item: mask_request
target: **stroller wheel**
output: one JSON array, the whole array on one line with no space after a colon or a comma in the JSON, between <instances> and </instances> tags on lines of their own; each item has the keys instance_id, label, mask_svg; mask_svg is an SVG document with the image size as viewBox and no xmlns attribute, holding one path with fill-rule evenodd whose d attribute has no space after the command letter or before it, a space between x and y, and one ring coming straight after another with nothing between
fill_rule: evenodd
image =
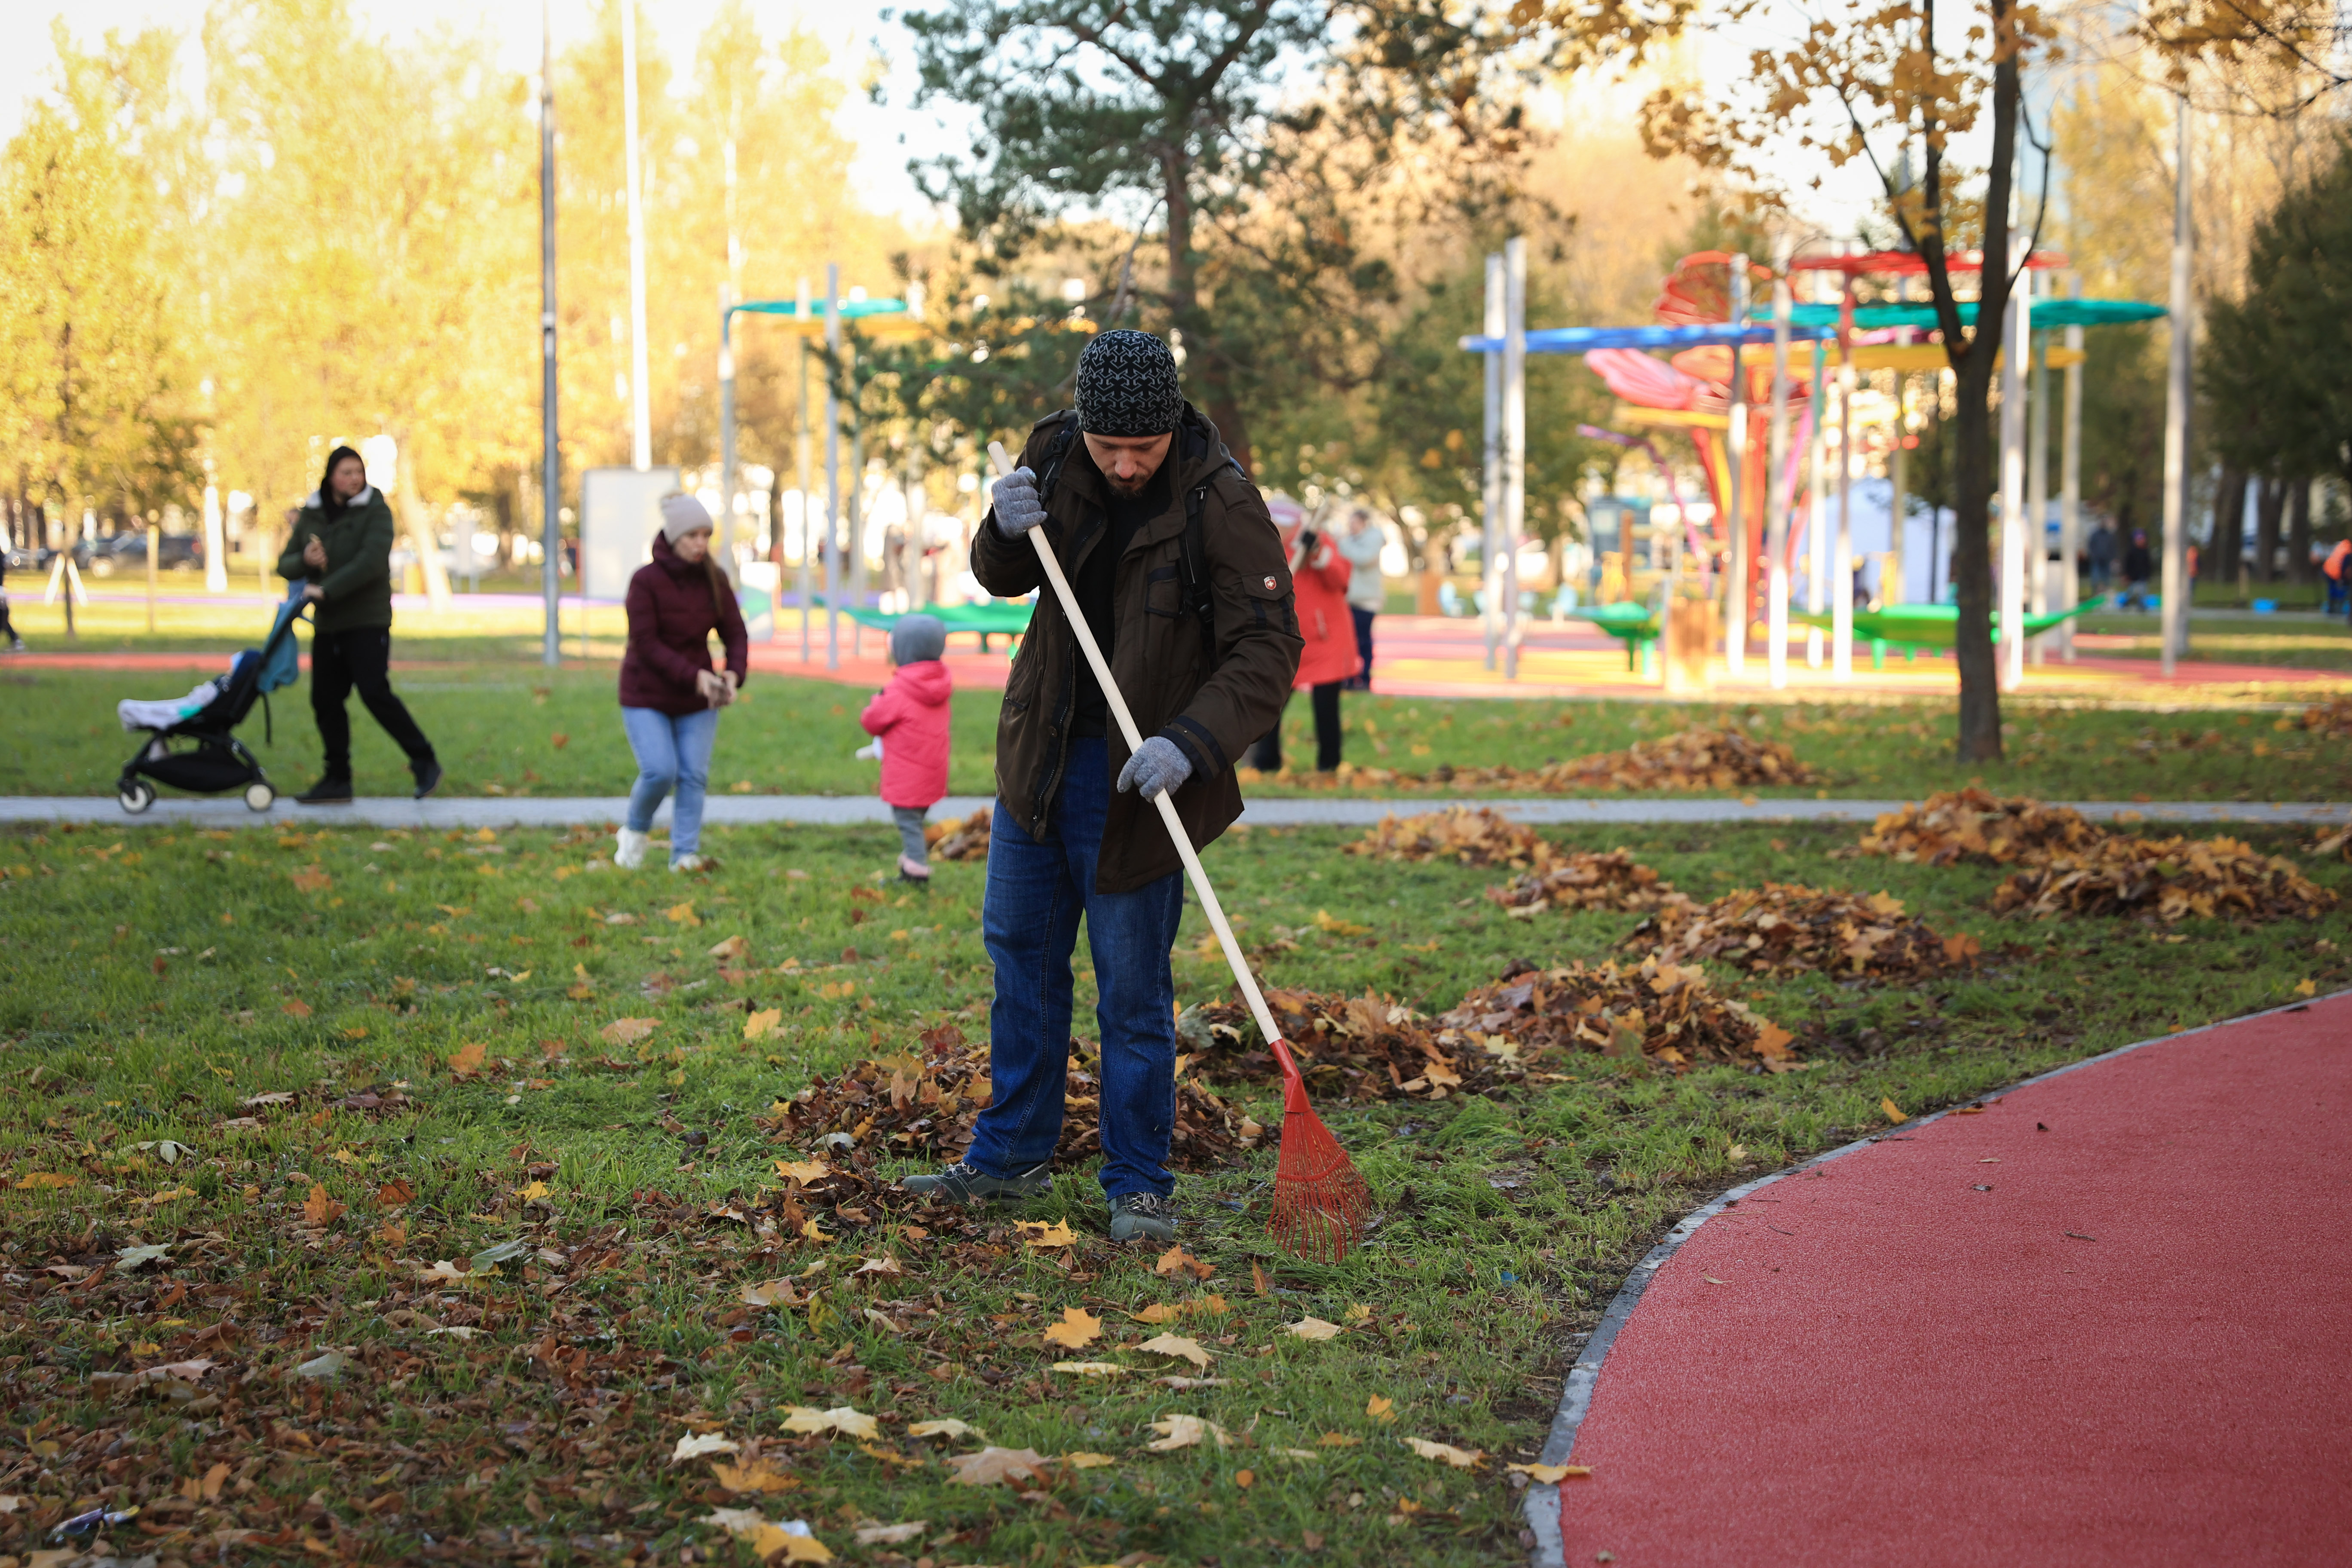
<instances>
[{"instance_id":1,"label":"stroller wheel","mask_svg":"<svg viewBox=\"0 0 2352 1568\"><path fill-rule=\"evenodd\" d=\"M118 784L118 796L121 806L127 814L137 815L146 812L157 796L152 786L143 780L135 778Z\"/></svg>"},{"instance_id":2,"label":"stroller wheel","mask_svg":"<svg viewBox=\"0 0 2352 1568\"><path fill-rule=\"evenodd\" d=\"M248 785L244 792L244 799L249 809L256 812L265 812L270 808L276 797L274 787L266 782L257 782Z\"/></svg>"}]
</instances>

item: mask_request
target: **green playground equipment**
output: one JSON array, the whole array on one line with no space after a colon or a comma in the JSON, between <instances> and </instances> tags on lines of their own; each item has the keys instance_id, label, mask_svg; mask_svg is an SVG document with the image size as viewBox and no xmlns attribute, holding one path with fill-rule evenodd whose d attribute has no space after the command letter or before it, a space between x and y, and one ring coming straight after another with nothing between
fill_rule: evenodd
<instances>
[{"instance_id":1,"label":"green playground equipment","mask_svg":"<svg viewBox=\"0 0 2352 1568\"><path fill-rule=\"evenodd\" d=\"M1905 647L1906 659L1916 659L1919 647L1948 650L1957 643L1958 607L1949 605L1900 605L1872 611L1855 610L1851 617L1854 634L1870 641L1873 668L1883 668L1885 650L1890 644ZM2106 595L2095 596L2070 609L2024 618L2028 637L2041 635L2104 603ZM1827 631L1834 626L1832 614L1791 610L1790 620ZM1989 617L1996 643L2000 637L1998 611Z\"/></svg>"},{"instance_id":2,"label":"green playground equipment","mask_svg":"<svg viewBox=\"0 0 2352 1568\"><path fill-rule=\"evenodd\" d=\"M1664 605L1622 602L1565 610L1564 617L1590 622L1625 645L1628 672L1637 671L1645 678L1656 674L1657 646L1664 631Z\"/></svg>"},{"instance_id":3,"label":"green playground equipment","mask_svg":"<svg viewBox=\"0 0 2352 1568\"><path fill-rule=\"evenodd\" d=\"M988 652L990 637L1003 635L1010 640L1018 639L1027 631L1034 604L1028 600L992 600L982 605L931 605L911 612L885 612L851 605L839 605L839 613L863 626L887 633L908 613L927 614L940 621L948 634L968 633L979 636L982 652ZM824 595L812 595L812 604L821 608L827 604Z\"/></svg>"}]
</instances>

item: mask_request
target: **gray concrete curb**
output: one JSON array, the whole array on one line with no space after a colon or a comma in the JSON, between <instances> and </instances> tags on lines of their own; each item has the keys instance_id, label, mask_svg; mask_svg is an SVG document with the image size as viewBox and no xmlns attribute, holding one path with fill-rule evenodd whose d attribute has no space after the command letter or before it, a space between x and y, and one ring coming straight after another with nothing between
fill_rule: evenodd
<instances>
[{"instance_id":1,"label":"gray concrete curb","mask_svg":"<svg viewBox=\"0 0 2352 1568\"><path fill-rule=\"evenodd\" d=\"M364 797L347 806L302 808L282 795L268 812L251 813L237 797L160 799L139 817L126 815L112 796L0 796L0 823L194 823L215 827L296 822L425 829L534 826L562 827L619 821L625 812L625 797ZM1486 806L1517 820L1538 826L1831 822L1867 822L1908 804L1898 800L1775 798L1342 798L1262 796L1247 804L1242 821L1252 826L1364 826L1391 815L1410 816L1457 805ZM2204 825L2276 826L2341 825L2352 820L2352 803L2063 802L2095 820ZM721 826L887 824L890 808L874 796L713 795L706 799L705 822ZM933 819L964 816L992 804L987 797L950 796L933 808Z\"/></svg>"}]
</instances>

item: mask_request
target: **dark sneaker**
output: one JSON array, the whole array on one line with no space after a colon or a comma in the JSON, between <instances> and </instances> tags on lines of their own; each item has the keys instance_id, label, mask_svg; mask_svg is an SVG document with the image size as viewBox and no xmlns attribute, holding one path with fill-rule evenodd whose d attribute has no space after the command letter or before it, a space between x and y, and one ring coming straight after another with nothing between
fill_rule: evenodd
<instances>
[{"instance_id":1,"label":"dark sneaker","mask_svg":"<svg viewBox=\"0 0 2352 1568\"><path fill-rule=\"evenodd\" d=\"M443 776L443 769L436 759L429 758L411 766L416 780L414 798L422 799L432 794Z\"/></svg>"},{"instance_id":2,"label":"dark sneaker","mask_svg":"<svg viewBox=\"0 0 2352 1568\"><path fill-rule=\"evenodd\" d=\"M1121 1194L1111 1199L1110 1238L1117 1243L1139 1238L1158 1243L1171 1243L1177 1238L1178 1210L1172 1197L1149 1193Z\"/></svg>"},{"instance_id":3,"label":"dark sneaker","mask_svg":"<svg viewBox=\"0 0 2352 1568\"><path fill-rule=\"evenodd\" d=\"M898 1184L900 1190L919 1195L936 1195L964 1204L1013 1204L1049 1194L1052 1182L1046 1164L1042 1163L1027 1173L1002 1178L985 1173L969 1163L958 1162L937 1173L907 1176Z\"/></svg>"},{"instance_id":4,"label":"dark sneaker","mask_svg":"<svg viewBox=\"0 0 2352 1568\"><path fill-rule=\"evenodd\" d=\"M294 796L298 804L309 805L352 804L353 798L352 781L348 778L330 777L323 778L309 789Z\"/></svg>"}]
</instances>

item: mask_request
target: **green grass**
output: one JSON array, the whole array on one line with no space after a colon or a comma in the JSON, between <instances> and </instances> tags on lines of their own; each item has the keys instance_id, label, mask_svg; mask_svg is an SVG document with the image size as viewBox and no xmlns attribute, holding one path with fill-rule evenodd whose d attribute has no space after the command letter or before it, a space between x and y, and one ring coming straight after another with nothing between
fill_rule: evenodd
<instances>
[{"instance_id":1,"label":"green grass","mask_svg":"<svg viewBox=\"0 0 2352 1568\"><path fill-rule=\"evenodd\" d=\"M1577 847L1625 845L1693 894L1785 879L1894 891L1940 930L1977 933L1990 955L1979 975L1920 988L1717 978L1797 1034L1813 1069L1778 1077L1571 1061L1572 1080L1466 1100L1332 1110L1385 1211L1376 1239L1335 1268L1295 1264L1262 1231L1271 1155L1181 1181L1192 1249L1216 1275L1181 1286L1102 1239L1099 1193L1074 1172L1038 1217L1067 1217L1082 1237L1066 1262L1024 1250L987 1220L919 1238L888 1217L821 1243L743 1224L787 1154L752 1119L817 1070L900 1049L943 1017L980 1033L991 986L975 925L982 868L950 863L922 897L881 882L894 843L881 829L717 832L718 869L698 878L581 871L592 838L109 829L0 836L0 1489L29 1500L0 1520L0 1552L23 1555L68 1511L143 1505L117 1543L191 1562L224 1531L253 1531L271 1555L583 1562L734 1552L701 1518L727 1498L701 1465L667 1462L690 1424L765 1440L799 1485L765 1503L769 1518L804 1517L845 1561L1092 1564L1129 1556L1233 1565L1293 1562L1311 1531L1333 1563L1493 1563L1519 1552L1517 1500L1498 1467L1534 1455L1580 1337L1662 1228L1722 1186L1885 1125L1881 1097L1918 1113L2109 1047L2346 983L2344 918L2257 927L1992 920L1990 872L1826 859L1851 835L1807 827L1561 834ZM1601 959L1635 917L1599 913L1516 921L1477 895L1493 873L1342 857L1335 833L1229 835L1207 861L1248 942L1289 933L1265 977L1276 984L1387 994L1435 1011L1515 959ZM948 1485L942 1464L876 1458L845 1437L782 1438L782 1411L797 1404L883 1414L881 1452L922 1459L900 1423L955 1415L1002 1447L1116 1457L1030 1495ZM1038 1332L1073 1304L1103 1315L1112 1361L1150 1332L1113 1311L1214 1290L1231 1311L1184 1319L1227 1386L1187 1390L1058 1377ZM204 1411L96 1390L90 1375L203 1355L218 1361ZM419 1270L509 1240L529 1245L487 1289L436 1289ZM1173 1413L1214 1420L1235 1443L1153 1454L1149 1422ZM1177 977L1188 1004L1227 989L1189 910ZM933 1536L896 1557L851 1543L856 1523L919 1520ZM740 1288L792 1273L814 1288L813 1309L749 1310ZM1492 1455L1471 1474L1417 1458L1401 1434ZM173 1248L160 1267L65 1278L142 1243ZM1306 1313L1341 1322L1360 1306L1366 1323L1325 1344L1280 1331ZM641 1047L611 1047L596 1032L622 1016L659 1020ZM751 945L734 980L704 950L735 933ZM782 1010L776 1035L743 1040L749 1005ZM351 1360L331 1381L291 1373L331 1348ZM1313 927L1320 909L1371 928L1346 938ZM315 1187L346 1209L316 1224L302 1207ZM478 1045L485 1071L453 1079L449 1058ZM902 1276L854 1276L858 1258L887 1255ZM1269 1124L1277 1102L1264 1092L1239 1099ZM863 1315L893 1305L903 1339ZM2352 867L2311 868L2341 890Z\"/></svg>"},{"instance_id":2,"label":"green grass","mask_svg":"<svg viewBox=\"0 0 2352 1568\"><path fill-rule=\"evenodd\" d=\"M2011 703L2005 713L2009 762L1960 769L1950 761L1953 703L1752 705L1396 698L1349 696L1343 709L1349 762L1423 773L1440 764L1527 766L1621 747L1693 724L1734 725L1790 744L1826 777L1819 787L1759 789L1764 795L1916 798L1977 779L1997 791L2063 798L2344 799L2352 795L2352 742L2305 733L2281 714L2218 709L2169 713ZM619 726L613 665L546 669L534 664L455 660L396 673L395 684L444 758L447 795L612 795L625 793L635 772ZM86 795L109 793L134 743L113 719L121 697L184 691L195 678L182 672L31 669L0 665L0 700L9 710L12 745L0 752L0 794ZM870 794L877 768L850 754L866 740L856 721L866 688L756 675L746 705L723 716L712 771L713 792ZM305 687L274 698L275 742L266 742L259 713L240 731L285 792L314 778L319 753ZM996 692L966 690L955 697L950 790L972 795L992 793ZM353 700L354 761L362 794L405 789L404 759ZM1312 760L1311 721L1296 702L1286 722L1286 754ZM1265 782L1251 793L1280 794L1306 787Z\"/></svg>"},{"instance_id":3,"label":"green grass","mask_svg":"<svg viewBox=\"0 0 2352 1568\"><path fill-rule=\"evenodd\" d=\"M2292 619L2202 607L2190 624L2190 658L2224 663L2293 667L2336 671L2352 669L2352 629L2341 619L2320 620L2301 616ZM2082 618L2084 631L2126 636L2134 640L2123 647L2096 648L2096 657L2157 659L2161 658L2160 618L2157 614L2095 613Z\"/></svg>"}]
</instances>

